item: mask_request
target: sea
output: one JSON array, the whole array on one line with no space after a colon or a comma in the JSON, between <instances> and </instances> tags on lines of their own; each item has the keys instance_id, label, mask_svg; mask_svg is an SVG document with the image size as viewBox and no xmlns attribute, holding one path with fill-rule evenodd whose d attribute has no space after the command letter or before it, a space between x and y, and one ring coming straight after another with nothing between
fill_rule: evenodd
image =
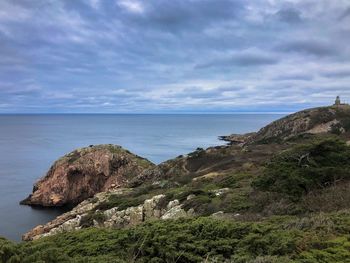
<instances>
[{"instance_id":1,"label":"sea","mask_svg":"<svg viewBox=\"0 0 350 263\"><path fill-rule=\"evenodd\" d=\"M0 235L14 241L20 241L22 234L40 224L45 224L65 211L61 209L42 209L19 205L19 202L30 194L34 183L47 172L54 161L63 155L77 148L100 144L117 144L157 164L182 154L189 153L198 147L205 148L226 143L219 140L217 136L256 131L270 122L284 116L279 114L40 114L26 114L18 115L10 114L8 115L0 115Z\"/></svg>"}]
</instances>

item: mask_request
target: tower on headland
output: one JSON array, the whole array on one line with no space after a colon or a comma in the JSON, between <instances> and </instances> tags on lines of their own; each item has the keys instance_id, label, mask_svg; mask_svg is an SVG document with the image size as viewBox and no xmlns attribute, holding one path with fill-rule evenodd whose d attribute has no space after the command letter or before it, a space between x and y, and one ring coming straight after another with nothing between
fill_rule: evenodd
<instances>
[{"instance_id":1,"label":"tower on headland","mask_svg":"<svg viewBox=\"0 0 350 263\"><path fill-rule=\"evenodd\" d=\"M341 105L340 96L337 96L335 101L334 105L337 106Z\"/></svg>"},{"instance_id":2,"label":"tower on headland","mask_svg":"<svg viewBox=\"0 0 350 263\"><path fill-rule=\"evenodd\" d=\"M348 105L350 105L346 103L342 103L340 99L340 96L337 96L335 101L334 106L337 106Z\"/></svg>"}]
</instances>

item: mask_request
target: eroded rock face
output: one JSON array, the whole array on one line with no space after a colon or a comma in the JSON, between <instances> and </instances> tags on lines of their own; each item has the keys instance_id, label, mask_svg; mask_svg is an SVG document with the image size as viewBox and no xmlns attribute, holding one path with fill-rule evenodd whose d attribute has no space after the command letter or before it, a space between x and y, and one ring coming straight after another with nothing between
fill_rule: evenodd
<instances>
[{"instance_id":1,"label":"eroded rock face","mask_svg":"<svg viewBox=\"0 0 350 263\"><path fill-rule=\"evenodd\" d=\"M33 193L20 204L46 206L52 206L75 205L99 192L106 191L113 188L125 187L132 179L138 176L147 170L156 166L147 160L133 154L116 145L97 145L76 150L64 156L55 162L48 172L46 176L40 179L33 187Z\"/></svg>"}]
</instances>

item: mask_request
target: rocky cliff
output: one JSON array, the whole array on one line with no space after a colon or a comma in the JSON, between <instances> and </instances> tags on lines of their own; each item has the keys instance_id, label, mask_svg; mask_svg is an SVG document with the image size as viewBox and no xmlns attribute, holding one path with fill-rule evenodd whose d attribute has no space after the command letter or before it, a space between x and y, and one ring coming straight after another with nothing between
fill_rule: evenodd
<instances>
[{"instance_id":1,"label":"rocky cliff","mask_svg":"<svg viewBox=\"0 0 350 263\"><path fill-rule=\"evenodd\" d=\"M31 240L63 232L67 232L93 226L97 227L122 228L133 226L149 220L196 216L222 216L237 219L246 217L255 219L273 214L289 214L295 204L281 197L276 197L275 193L261 193L252 187L252 182L263 173L265 165L276 154L296 145L329 138L339 138L349 142L350 136L350 106L337 106L311 109L292 114L274 122L257 132L241 136L234 135L223 138L232 142L231 145L212 147L205 149L199 148L193 152L167 161L157 166L117 146L107 145L90 147L75 151L63 157L54 164L46 176L35 185L33 193L25 202L31 204L36 204L52 206L83 201L71 211L60 216L47 224L38 226L23 236L23 240ZM313 193L306 197L304 206L298 209L315 209L306 207L313 202L308 200L319 193Z\"/></svg>"},{"instance_id":2,"label":"rocky cliff","mask_svg":"<svg viewBox=\"0 0 350 263\"><path fill-rule=\"evenodd\" d=\"M146 262L155 260L161 262L346 262L349 257L350 183L350 108L344 105L302 111L279 120L252 134L227 136L232 144L204 149L200 148L186 155L182 155L156 166L118 147L106 145L86 148L70 154L57 161L48 175L39 182L34 192L41 190L44 196L68 192L72 181L67 182L66 173L58 173L55 180L53 175L61 169L65 171L78 166L82 174L86 174L92 180L85 182L85 176L80 176L75 184L94 189L96 183L92 179L92 172L96 178L104 174L105 184L98 191L102 191L83 201L71 210L45 225L39 225L22 237L29 241L9 248L9 242L0 240L0 255L10 255L12 262L31 262L44 261L71 262L78 260L86 262ZM115 158L118 165L108 168ZM101 169L101 158L105 158ZM62 185L58 175L62 175ZM107 181L109 177L113 178L112 182Z\"/></svg>"},{"instance_id":3,"label":"rocky cliff","mask_svg":"<svg viewBox=\"0 0 350 263\"><path fill-rule=\"evenodd\" d=\"M125 187L130 181L140 175L146 170L156 166L147 160L131 153L119 146L113 145L97 145L76 150L64 156L55 162L49 170L47 174L36 183L33 188L33 193L20 203L20 204L46 206L52 206L75 205L99 192L106 191L114 188Z\"/></svg>"},{"instance_id":4,"label":"rocky cliff","mask_svg":"<svg viewBox=\"0 0 350 263\"><path fill-rule=\"evenodd\" d=\"M250 183L251 177L249 173L256 174L264 162L276 151L284 149L284 145L268 145L250 146L244 151L240 146L228 146L212 147L205 150L199 149L187 155L178 157L146 170L139 175L135 174L135 178L129 180L130 188L113 188L107 191L98 193L93 197L83 201L70 211L43 225L39 225L24 235L22 240L33 240L63 232L68 232L92 226L97 227L120 228L128 227L152 220L158 220L175 219L181 217L187 217L223 213L223 211L235 214L243 207L249 188L245 188L237 195L233 189L238 186L247 187ZM214 207L212 201L220 205Z\"/></svg>"},{"instance_id":5,"label":"rocky cliff","mask_svg":"<svg viewBox=\"0 0 350 263\"><path fill-rule=\"evenodd\" d=\"M243 145L255 143L266 143L279 141L280 142L305 134L318 134L327 133L342 134L350 131L350 105L340 105L338 106L323 107L308 109L292 114L273 122L259 130L257 133L252 133L241 135L234 134L227 136L220 136L221 139L233 144Z\"/></svg>"}]
</instances>

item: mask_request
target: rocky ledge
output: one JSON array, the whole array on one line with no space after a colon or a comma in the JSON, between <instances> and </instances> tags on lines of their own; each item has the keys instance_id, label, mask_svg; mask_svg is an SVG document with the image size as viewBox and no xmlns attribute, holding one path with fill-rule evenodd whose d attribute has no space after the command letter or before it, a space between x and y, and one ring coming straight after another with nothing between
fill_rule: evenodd
<instances>
[{"instance_id":1,"label":"rocky ledge","mask_svg":"<svg viewBox=\"0 0 350 263\"><path fill-rule=\"evenodd\" d=\"M47 206L52 206L75 205L99 192L127 186L129 182L141 176L148 169L155 167L155 165L147 160L131 153L119 146L109 144L107 145L99 145L78 149L64 156L55 162L49 170L47 174L36 183L33 188L33 193L28 196L25 200L21 201L21 204L30 205Z\"/></svg>"},{"instance_id":2,"label":"rocky ledge","mask_svg":"<svg viewBox=\"0 0 350 263\"><path fill-rule=\"evenodd\" d=\"M141 204L137 206L132 206L125 209L119 209L119 207L114 207L104 211L99 211L97 208L107 200L111 195L116 196L125 194L133 190L120 188L107 192L98 193L92 199L83 201L69 212L63 214L52 221L44 225L40 225L23 235L22 239L26 241L35 240L44 237L54 235L58 233L69 232L91 226L97 227L118 228L123 228L137 225L143 222L156 219L164 220L169 219L174 219L184 217L190 217L194 215L194 209L185 210L179 200L175 200L167 201L165 195L161 194L146 200ZM188 199L192 197L188 195Z\"/></svg>"}]
</instances>

